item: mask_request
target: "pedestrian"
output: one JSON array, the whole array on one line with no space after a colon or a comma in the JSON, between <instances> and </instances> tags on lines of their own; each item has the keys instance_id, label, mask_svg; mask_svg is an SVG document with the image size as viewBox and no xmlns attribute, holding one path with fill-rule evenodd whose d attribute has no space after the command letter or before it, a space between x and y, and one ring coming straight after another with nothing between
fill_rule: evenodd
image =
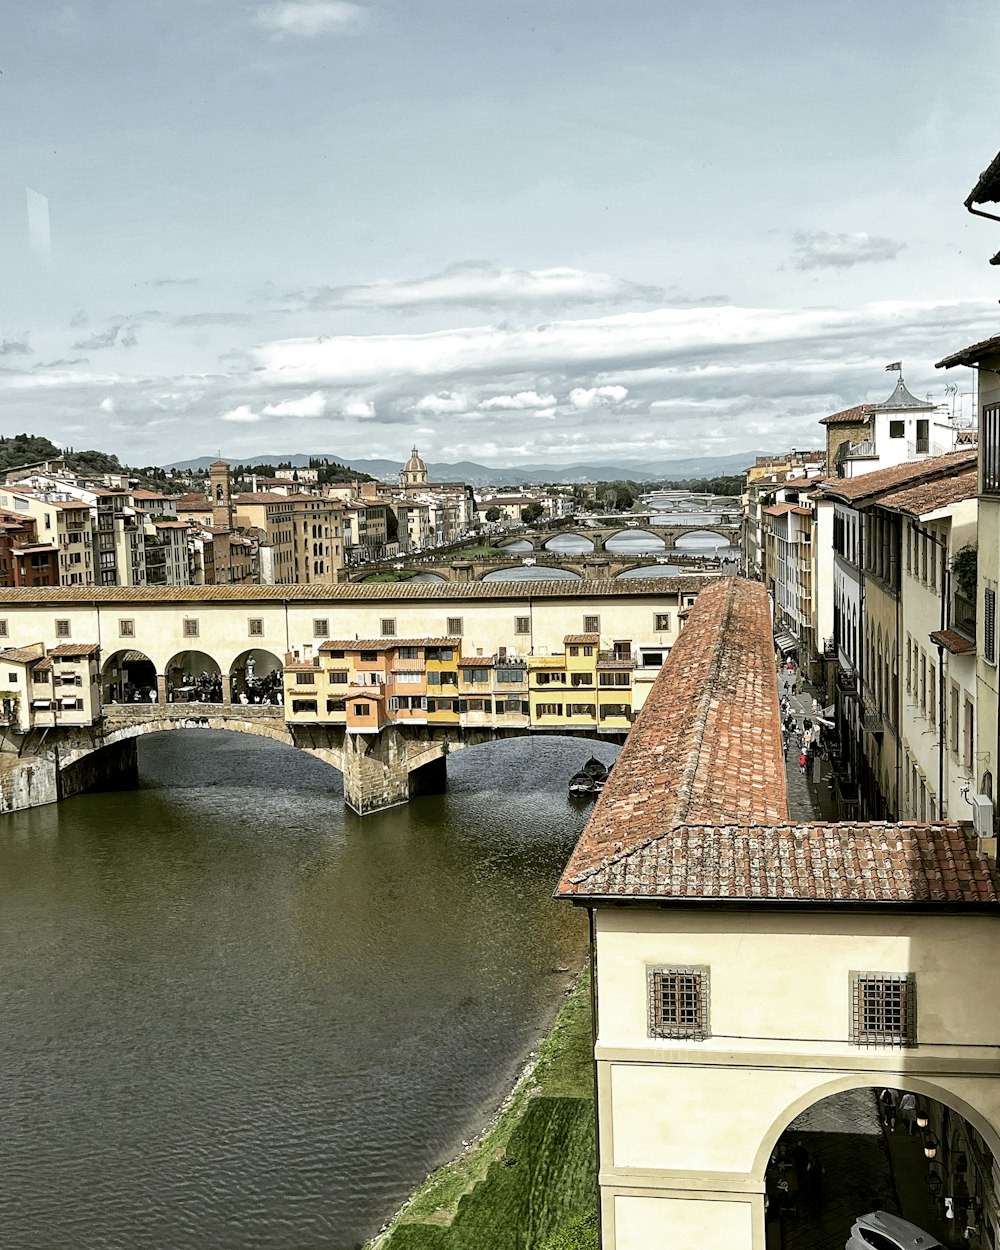
<instances>
[{"instance_id":1,"label":"pedestrian","mask_svg":"<svg viewBox=\"0 0 1000 1250\"><path fill-rule=\"evenodd\" d=\"M157 703L157 692L155 688L151 688L149 692L149 700L151 704Z\"/></svg>"},{"instance_id":2,"label":"pedestrian","mask_svg":"<svg viewBox=\"0 0 1000 1250\"><path fill-rule=\"evenodd\" d=\"M884 1088L879 1095L879 1099L884 1121L890 1131L894 1131L896 1122L896 1096L895 1091L889 1088Z\"/></svg>"},{"instance_id":3,"label":"pedestrian","mask_svg":"<svg viewBox=\"0 0 1000 1250\"><path fill-rule=\"evenodd\" d=\"M915 1097L912 1093L904 1092L899 1101L899 1116L903 1124L906 1126L908 1135L912 1135L915 1127L916 1115L916 1101Z\"/></svg>"},{"instance_id":4,"label":"pedestrian","mask_svg":"<svg viewBox=\"0 0 1000 1250\"><path fill-rule=\"evenodd\" d=\"M817 716L819 712L819 707L818 700L814 696L811 705L811 711L813 716Z\"/></svg>"},{"instance_id":5,"label":"pedestrian","mask_svg":"<svg viewBox=\"0 0 1000 1250\"><path fill-rule=\"evenodd\" d=\"M800 771L803 775L805 774L808 761L806 753L804 749L800 752L799 761Z\"/></svg>"}]
</instances>

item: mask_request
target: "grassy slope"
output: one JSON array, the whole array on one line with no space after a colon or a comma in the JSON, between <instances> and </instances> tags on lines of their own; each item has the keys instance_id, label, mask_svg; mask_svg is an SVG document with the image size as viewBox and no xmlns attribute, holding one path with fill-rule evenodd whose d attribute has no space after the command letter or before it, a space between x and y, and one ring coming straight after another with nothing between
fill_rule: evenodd
<instances>
[{"instance_id":1,"label":"grassy slope","mask_svg":"<svg viewBox=\"0 0 1000 1250\"><path fill-rule=\"evenodd\" d=\"M430 1176L401 1214L391 1233L377 1246L385 1250L534 1250L569 1220L594 1206L594 1145L590 989L589 972L585 972L563 1006L530 1077L521 1084L497 1120L475 1147Z\"/></svg>"}]
</instances>

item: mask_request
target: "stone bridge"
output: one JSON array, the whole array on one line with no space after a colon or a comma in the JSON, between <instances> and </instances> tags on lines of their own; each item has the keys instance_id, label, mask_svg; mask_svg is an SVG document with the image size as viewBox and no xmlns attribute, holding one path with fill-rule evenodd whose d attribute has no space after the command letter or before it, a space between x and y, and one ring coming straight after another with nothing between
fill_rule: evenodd
<instances>
[{"instance_id":1,"label":"stone bridge","mask_svg":"<svg viewBox=\"0 0 1000 1250\"><path fill-rule=\"evenodd\" d=\"M144 735L177 730L222 730L262 737L311 754L342 773L345 804L361 816L405 803L417 794L441 791L446 784L446 758L455 751L511 737L552 734L551 730L514 726L490 727L387 726L376 734L348 734L343 727L287 725L281 705L184 704L120 705L105 707L101 719L95 726L49 730L17 764L30 771L28 785L37 795L35 802L17 802L14 785L9 796L4 791L4 775L0 768L0 812L57 800L97 786L120 785L136 773L136 740ZM624 735L588 729L561 728L560 735L611 741L624 741Z\"/></svg>"},{"instance_id":2,"label":"stone bridge","mask_svg":"<svg viewBox=\"0 0 1000 1250\"><path fill-rule=\"evenodd\" d=\"M387 564L361 566L347 570L349 581L359 584L376 574L401 569L434 575L443 581L456 583L480 581L497 570L531 567L565 570L582 579L613 579L629 571L658 564L675 566L689 572L714 571L719 567L718 563L696 555L655 552L636 557L618 558L611 555L570 555L541 551L532 554L519 552L508 555L498 551L495 556L443 561L425 559L421 562L400 560Z\"/></svg>"},{"instance_id":3,"label":"stone bridge","mask_svg":"<svg viewBox=\"0 0 1000 1250\"><path fill-rule=\"evenodd\" d=\"M607 527L582 525L554 530L513 535L510 540L516 542L528 541L536 551L548 548L548 544L561 537L569 536L578 537L592 543L595 553L607 551L606 543L613 538L627 538L637 535L651 535L662 540L665 548L669 550L675 547L678 539L696 533L706 533L717 535L723 543L731 543L739 540L740 527L738 519L735 523L717 522L688 523L682 522L667 526L650 524L637 526L621 525Z\"/></svg>"}]
</instances>

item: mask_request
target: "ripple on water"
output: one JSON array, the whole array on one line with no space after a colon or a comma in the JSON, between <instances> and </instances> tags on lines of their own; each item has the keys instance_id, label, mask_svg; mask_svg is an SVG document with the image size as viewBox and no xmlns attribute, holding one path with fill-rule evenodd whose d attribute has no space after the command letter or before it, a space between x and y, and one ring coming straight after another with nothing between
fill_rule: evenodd
<instances>
[{"instance_id":1,"label":"ripple on water","mask_svg":"<svg viewBox=\"0 0 1000 1250\"><path fill-rule=\"evenodd\" d=\"M135 791L87 795L0 821L0 1068L5 1074L0 1192L5 1245L63 1250L99 1245L104 1250L346 1250L371 1233L418 1179L446 1156L496 1104L560 997L565 983L551 968L579 964L586 938L579 915L549 897L586 815L566 799L565 781L592 751L607 760L617 752L609 744L526 738L453 754L448 791L362 821L343 809L340 774L303 753L238 735L178 731L141 742L142 787Z\"/></svg>"}]
</instances>

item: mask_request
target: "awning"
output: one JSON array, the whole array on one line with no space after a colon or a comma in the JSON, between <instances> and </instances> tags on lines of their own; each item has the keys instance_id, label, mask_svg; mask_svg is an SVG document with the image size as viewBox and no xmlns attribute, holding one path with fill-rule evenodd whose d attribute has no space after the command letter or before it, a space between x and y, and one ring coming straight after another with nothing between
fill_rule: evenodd
<instances>
[{"instance_id":1,"label":"awning","mask_svg":"<svg viewBox=\"0 0 1000 1250\"><path fill-rule=\"evenodd\" d=\"M799 640L786 631L782 631L774 635L774 647L779 650L782 655L786 656L796 651L799 645Z\"/></svg>"},{"instance_id":2,"label":"awning","mask_svg":"<svg viewBox=\"0 0 1000 1250\"><path fill-rule=\"evenodd\" d=\"M62 705L71 705L75 707L78 701L76 695L71 697L61 697L59 701Z\"/></svg>"},{"instance_id":3,"label":"awning","mask_svg":"<svg viewBox=\"0 0 1000 1250\"><path fill-rule=\"evenodd\" d=\"M32 703L33 708L42 710L50 708L50 700L33 700Z\"/></svg>"}]
</instances>

